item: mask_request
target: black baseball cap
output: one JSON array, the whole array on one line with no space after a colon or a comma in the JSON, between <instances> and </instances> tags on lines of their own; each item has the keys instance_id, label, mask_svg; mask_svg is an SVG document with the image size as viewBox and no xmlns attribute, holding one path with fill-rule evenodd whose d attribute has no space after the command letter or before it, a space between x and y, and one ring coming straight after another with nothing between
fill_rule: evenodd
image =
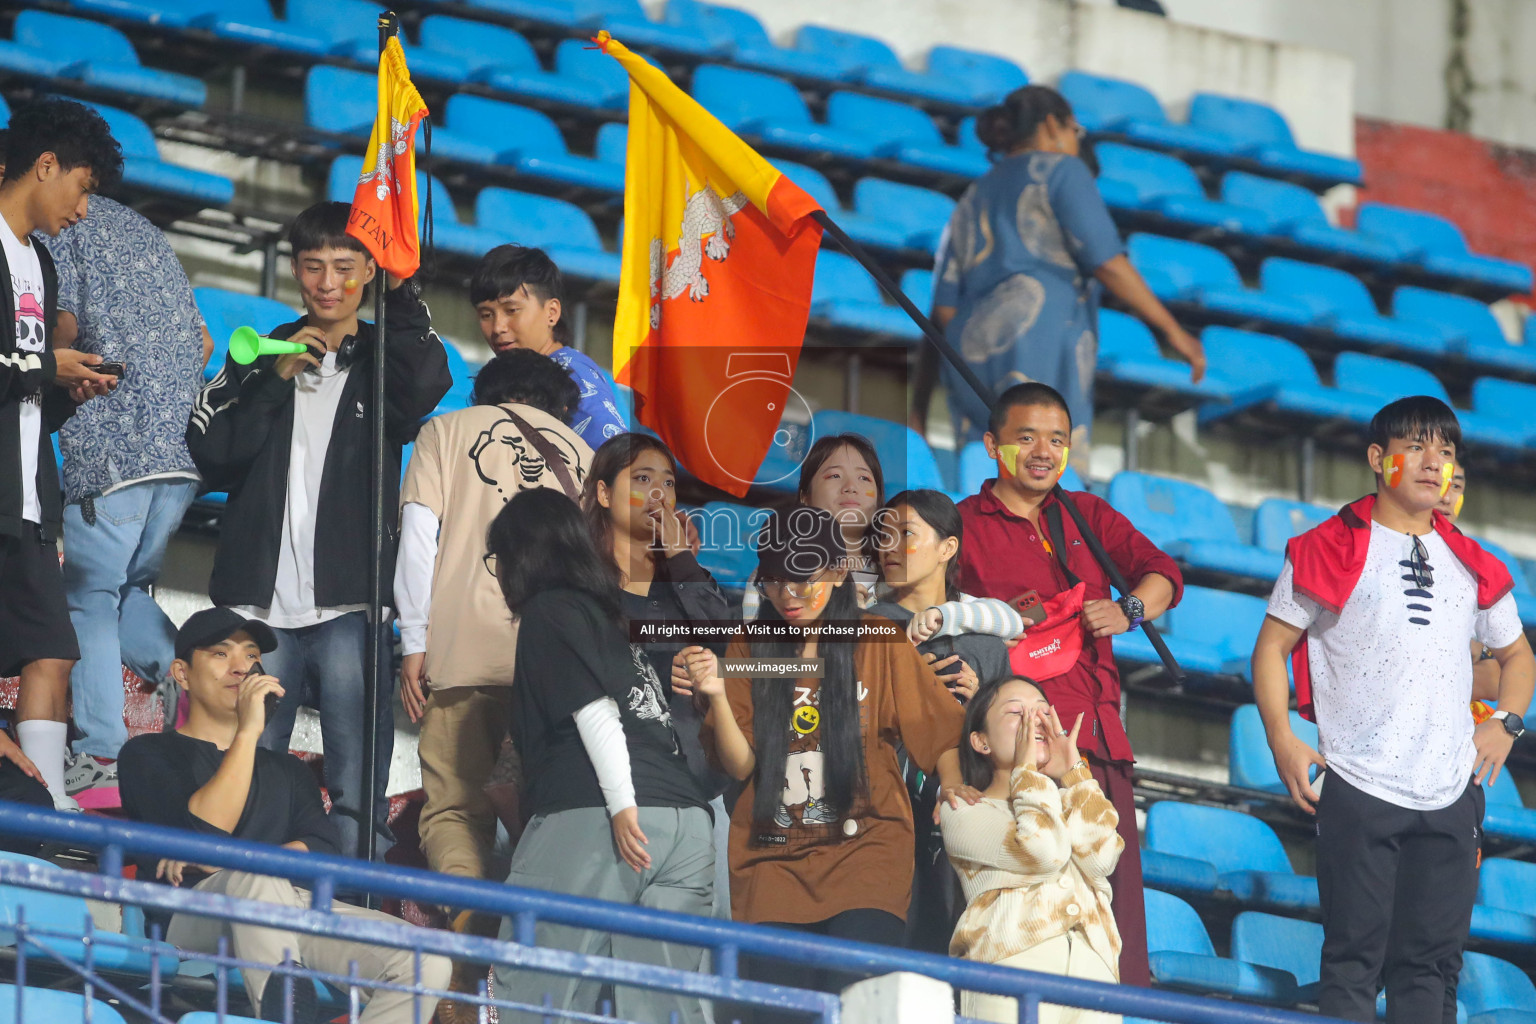
<instances>
[{"instance_id":1,"label":"black baseball cap","mask_svg":"<svg viewBox=\"0 0 1536 1024\"><path fill-rule=\"evenodd\" d=\"M257 645L261 653L268 653L278 648L277 638L269 626L259 620L247 619L231 608L216 607L197 612L188 618L178 631L175 638L175 657L188 662L194 649L219 644L241 630L246 632Z\"/></svg>"},{"instance_id":2,"label":"black baseball cap","mask_svg":"<svg viewBox=\"0 0 1536 1024\"><path fill-rule=\"evenodd\" d=\"M829 512L815 507L801 505L790 509L774 511L762 527L757 539L758 561L758 577L761 581L806 582L828 568L844 567L847 561L847 550L839 524Z\"/></svg>"}]
</instances>

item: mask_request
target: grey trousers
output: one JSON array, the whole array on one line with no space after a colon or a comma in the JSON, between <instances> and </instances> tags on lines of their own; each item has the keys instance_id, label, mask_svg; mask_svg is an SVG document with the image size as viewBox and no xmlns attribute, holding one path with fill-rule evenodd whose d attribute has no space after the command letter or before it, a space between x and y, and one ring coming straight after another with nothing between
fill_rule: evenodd
<instances>
[{"instance_id":1,"label":"grey trousers","mask_svg":"<svg viewBox=\"0 0 1536 1024\"><path fill-rule=\"evenodd\" d=\"M516 848L507 884L707 917L713 915L715 855L711 821L705 809L639 808L639 825L647 838L652 867L638 874L618 856L605 808L585 808L538 816L530 821ZM705 949L541 922L537 925L537 946L698 972L704 967ZM495 997L538 1006L548 992L555 1009L595 1013L605 995L602 981L498 967L495 974ZM615 1017L644 1024L667 1024L675 1011L681 1024L713 1024L712 1010L701 1001L655 990L619 987L613 991ZM540 1015L501 1010L502 1024L539 1021ZM512 940L513 922L504 919L499 938Z\"/></svg>"}]
</instances>

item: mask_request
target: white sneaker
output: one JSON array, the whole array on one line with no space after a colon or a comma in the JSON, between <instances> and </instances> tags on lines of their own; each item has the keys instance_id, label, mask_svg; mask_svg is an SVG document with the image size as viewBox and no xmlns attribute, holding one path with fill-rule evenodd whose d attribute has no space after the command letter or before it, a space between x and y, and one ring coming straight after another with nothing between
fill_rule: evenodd
<instances>
[{"instance_id":1,"label":"white sneaker","mask_svg":"<svg viewBox=\"0 0 1536 1024\"><path fill-rule=\"evenodd\" d=\"M70 796L62 794L57 794L53 796L55 811L74 813L81 813L82 809L78 802Z\"/></svg>"},{"instance_id":2,"label":"white sneaker","mask_svg":"<svg viewBox=\"0 0 1536 1024\"><path fill-rule=\"evenodd\" d=\"M66 795L71 796L86 790L103 787L114 788L118 786L117 761L104 762L89 754L72 754L66 759L64 778Z\"/></svg>"}]
</instances>

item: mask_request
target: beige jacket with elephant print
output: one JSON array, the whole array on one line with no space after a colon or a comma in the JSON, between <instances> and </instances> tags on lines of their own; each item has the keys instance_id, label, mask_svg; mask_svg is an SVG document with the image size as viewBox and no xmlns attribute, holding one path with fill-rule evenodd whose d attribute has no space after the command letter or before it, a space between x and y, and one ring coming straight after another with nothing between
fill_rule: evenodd
<instances>
[{"instance_id":1,"label":"beige jacket with elephant print","mask_svg":"<svg viewBox=\"0 0 1536 1024\"><path fill-rule=\"evenodd\" d=\"M994 963L1077 929L1116 974L1121 943L1111 909L1111 888L1108 881L1125 845L1117 833L1118 813L1084 766L1064 774L1060 785L1031 768L1014 769L1009 800L990 798L955 809L941 803L941 828L948 856L959 875L968 902L950 942L950 955Z\"/></svg>"}]
</instances>

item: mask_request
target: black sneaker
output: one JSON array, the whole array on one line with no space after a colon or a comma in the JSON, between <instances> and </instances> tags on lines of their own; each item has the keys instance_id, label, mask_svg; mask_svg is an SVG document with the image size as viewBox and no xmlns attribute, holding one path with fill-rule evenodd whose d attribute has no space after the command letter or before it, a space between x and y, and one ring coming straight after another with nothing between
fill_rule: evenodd
<instances>
[{"instance_id":1,"label":"black sneaker","mask_svg":"<svg viewBox=\"0 0 1536 1024\"><path fill-rule=\"evenodd\" d=\"M294 976L274 973L269 976L261 998L258 1019L269 1022L282 1022L286 1024L323 1024L318 1005L318 998L314 982L311 978L302 975ZM290 980L292 991L292 1007L289 1015L286 994ZM282 967L297 968L301 966L295 961L285 961Z\"/></svg>"}]
</instances>

